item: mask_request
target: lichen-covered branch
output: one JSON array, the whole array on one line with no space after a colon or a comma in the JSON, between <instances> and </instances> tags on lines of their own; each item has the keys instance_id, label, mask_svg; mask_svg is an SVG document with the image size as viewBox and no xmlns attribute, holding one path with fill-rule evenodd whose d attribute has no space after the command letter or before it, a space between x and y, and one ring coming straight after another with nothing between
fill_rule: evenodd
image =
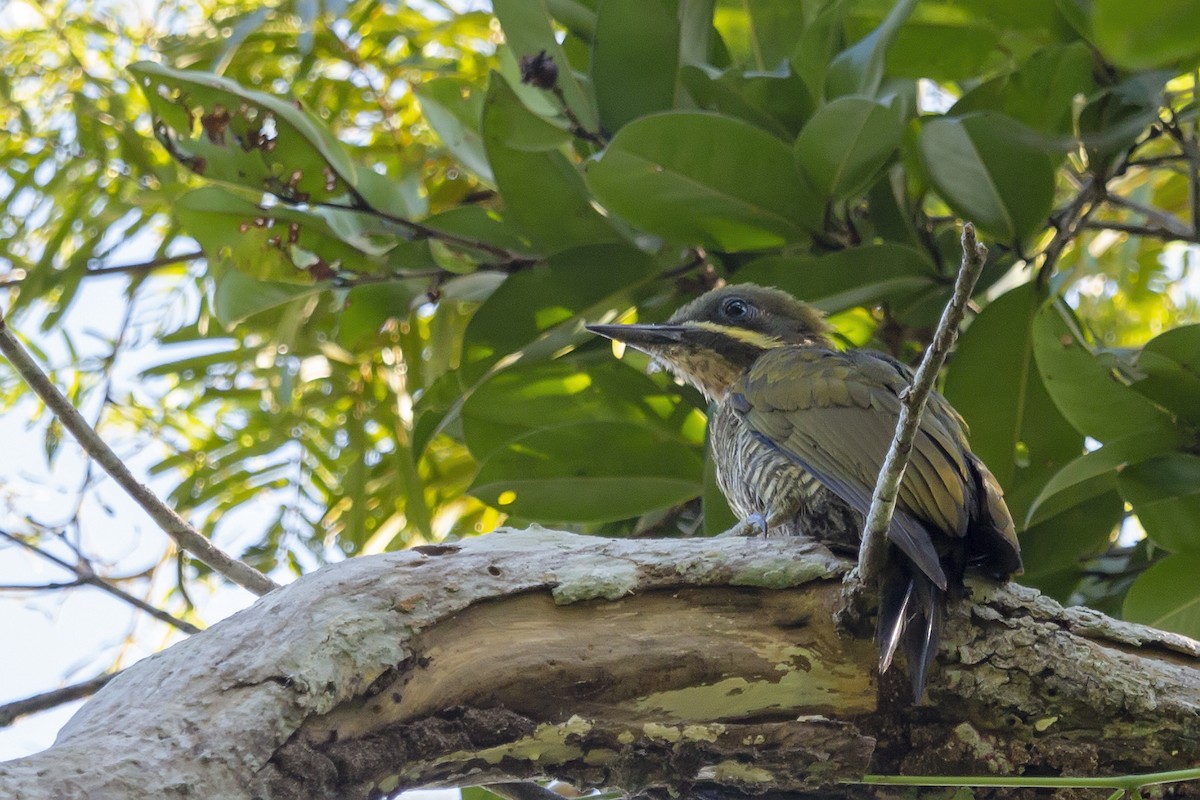
<instances>
[{"instance_id":1,"label":"lichen-covered branch","mask_svg":"<svg viewBox=\"0 0 1200 800\"><path fill-rule=\"evenodd\" d=\"M1057 604L1026 588L977 582L969 599L951 606L927 705L911 708L902 677L876 676L873 643L843 635L833 622L847 563L793 539L608 540L535 529L499 532L464 543L361 558L321 570L261 599L252 607L124 671L84 706L48 752L0 765L0 796L17 800L115 798L374 798L416 786L466 785L554 777L585 787L615 787L652 796L789 792L794 796L865 797L871 789L853 782L868 774L1119 774L1188 766L1200 746L1200 643Z\"/></svg>"}]
</instances>

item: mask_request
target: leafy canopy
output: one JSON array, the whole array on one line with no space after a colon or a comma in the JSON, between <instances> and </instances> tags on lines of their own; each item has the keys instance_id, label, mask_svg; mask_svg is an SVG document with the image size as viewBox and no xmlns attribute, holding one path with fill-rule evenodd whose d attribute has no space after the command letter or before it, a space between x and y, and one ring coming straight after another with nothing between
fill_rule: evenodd
<instances>
[{"instance_id":1,"label":"leafy canopy","mask_svg":"<svg viewBox=\"0 0 1200 800\"><path fill-rule=\"evenodd\" d=\"M299 0L268 7L242 2L164 5L161 26L131 24L113 5L92 16L70 3L30 24L1 27L0 256L11 305L53 332L91 274L113 269L135 241L158 258L129 268L131 298L150 283L204 296L194 312L162 318L163 362L143 374L151 396L126 396L108 414L150 432L167 449L154 470L179 477L170 501L214 532L227 512L268 497L276 512L245 555L260 568L399 547L514 523L542 522L610 536L720 531L730 521L705 459L702 399L582 332L585 321L656 319L717 281L774 283L828 311L846 342L915 360L952 288L959 219L974 220L992 245L974 316L945 375L945 392L971 425L973 446L999 478L1021 527L1030 583L1053 595L1198 635L1200 586L1177 577L1200 572L1200 346L1196 254L1200 216L1196 4L1190 0L1023 3L854 0L494 0L494 14L445 6ZM103 381L104 363L69 365L78 400Z\"/></svg>"}]
</instances>

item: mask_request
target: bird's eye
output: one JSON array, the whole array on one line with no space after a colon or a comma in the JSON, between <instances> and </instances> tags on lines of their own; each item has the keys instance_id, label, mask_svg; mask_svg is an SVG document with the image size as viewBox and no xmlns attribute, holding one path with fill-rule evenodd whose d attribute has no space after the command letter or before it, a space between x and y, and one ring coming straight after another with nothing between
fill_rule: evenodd
<instances>
[{"instance_id":1,"label":"bird's eye","mask_svg":"<svg viewBox=\"0 0 1200 800\"><path fill-rule=\"evenodd\" d=\"M728 298L722 305L721 309L724 316L729 319L735 320L744 318L749 315L751 308L750 304L739 298Z\"/></svg>"}]
</instances>

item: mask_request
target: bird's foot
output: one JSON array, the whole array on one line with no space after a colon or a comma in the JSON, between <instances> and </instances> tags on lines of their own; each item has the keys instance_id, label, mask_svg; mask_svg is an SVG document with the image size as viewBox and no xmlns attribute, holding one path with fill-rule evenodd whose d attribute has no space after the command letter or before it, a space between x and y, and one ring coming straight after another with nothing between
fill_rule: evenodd
<instances>
[{"instance_id":1,"label":"bird's foot","mask_svg":"<svg viewBox=\"0 0 1200 800\"><path fill-rule=\"evenodd\" d=\"M762 513L755 513L748 516L729 529L717 535L718 537L753 536L766 536L769 528L767 518Z\"/></svg>"}]
</instances>

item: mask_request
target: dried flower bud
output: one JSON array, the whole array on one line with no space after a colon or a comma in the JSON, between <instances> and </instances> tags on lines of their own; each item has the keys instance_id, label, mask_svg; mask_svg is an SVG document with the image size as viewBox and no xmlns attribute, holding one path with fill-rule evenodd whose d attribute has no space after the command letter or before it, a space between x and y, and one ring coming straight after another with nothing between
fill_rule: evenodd
<instances>
[{"instance_id":1,"label":"dried flower bud","mask_svg":"<svg viewBox=\"0 0 1200 800\"><path fill-rule=\"evenodd\" d=\"M538 54L522 56L519 61L522 82L543 89L552 89L557 85L558 67L546 51L542 50Z\"/></svg>"}]
</instances>

